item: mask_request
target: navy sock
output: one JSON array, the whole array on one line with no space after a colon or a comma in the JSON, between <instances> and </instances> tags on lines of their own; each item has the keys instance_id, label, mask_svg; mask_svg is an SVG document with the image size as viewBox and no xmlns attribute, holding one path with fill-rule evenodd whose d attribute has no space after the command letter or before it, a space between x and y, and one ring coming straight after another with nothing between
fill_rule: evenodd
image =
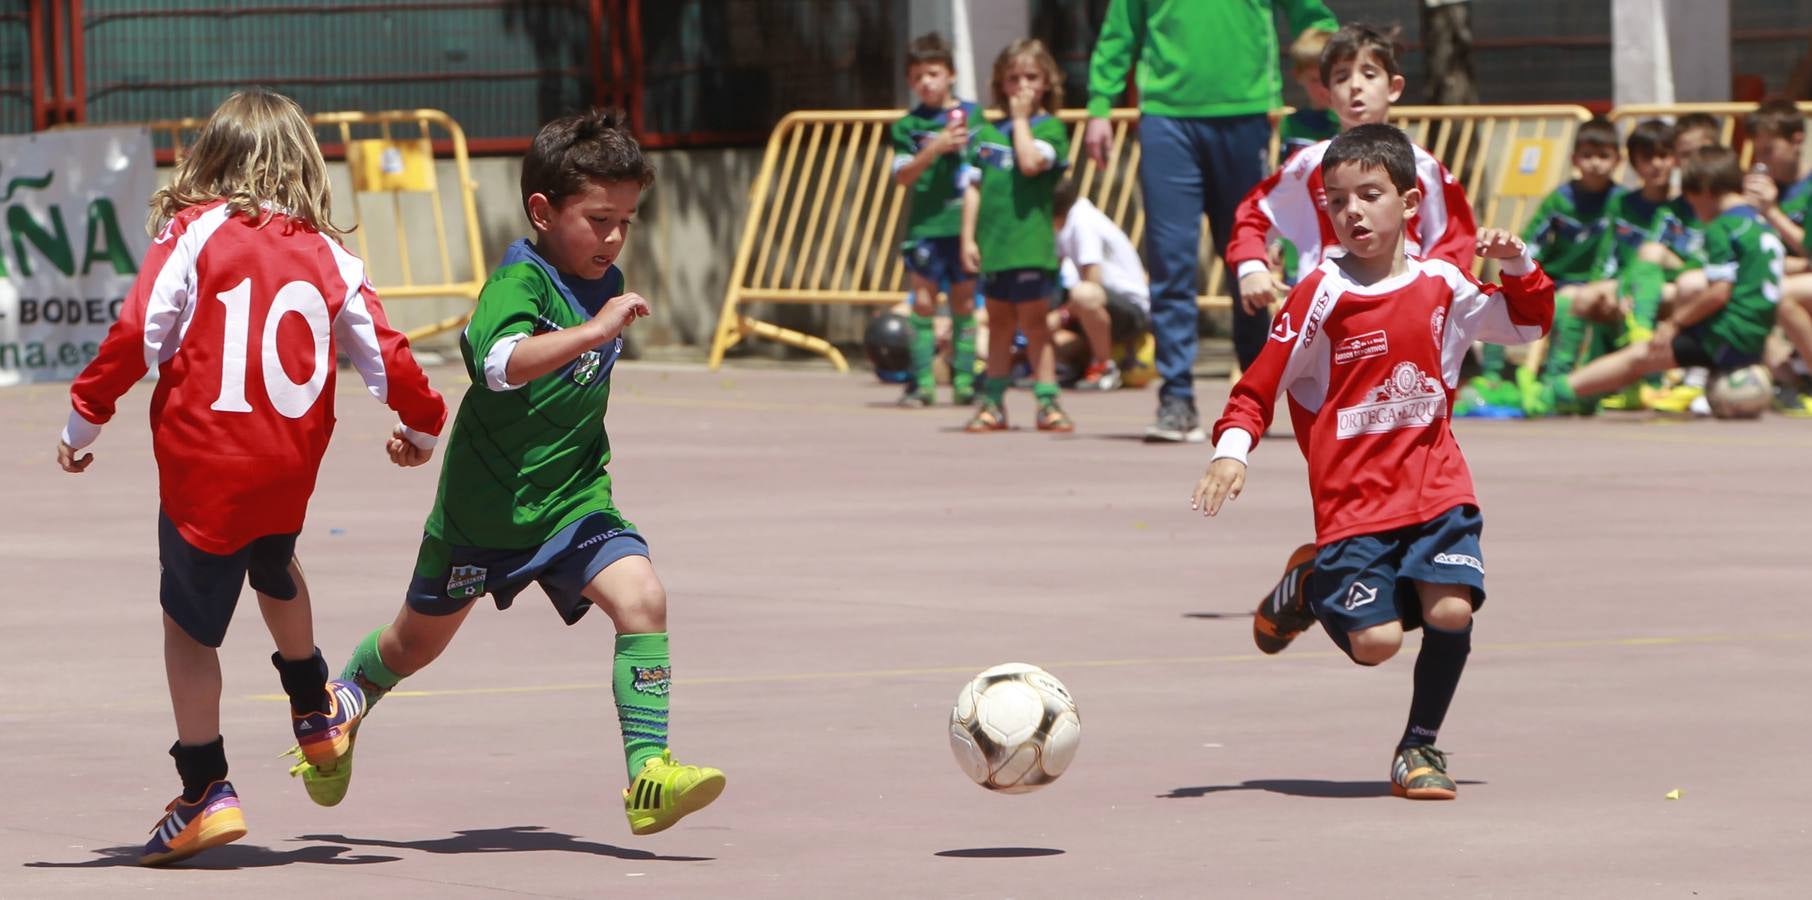
<instances>
[{"instance_id":1,"label":"navy sock","mask_svg":"<svg viewBox=\"0 0 1812 900\"><path fill-rule=\"evenodd\" d=\"M1452 632L1425 625L1423 641L1415 665L1413 691L1408 722L1399 748L1433 745L1459 683L1470 649L1472 627L1469 623L1464 631Z\"/></svg>"},{"instance_id":2,"label":"navy sock","mask_svg":"<svg viewBox=\"0 0 1812 900\"><path fill-rule=\"evenodd\" d=\"M272 653L272 663L279 673L281 682L294 714L300 716L318 712L326 712L328 708L326 685L329 676L327 664L317 648L312 656L301 660L286 660L278 653Z\"/></svg>"},{"instance_id":3,"label":"navy sock","mask_svg":"<svg viewBox=\"0 0 1812 900\"><path fill-rule=\"evenodd\" d=\"M183 802L194 803L200 800L211 783L225 779L228 771L224 748L223 738L217 736L211 743L195 746L184 745L179 742L173 744L169 751L174 760L183 785Z\"/></svg>"}]
</instances>

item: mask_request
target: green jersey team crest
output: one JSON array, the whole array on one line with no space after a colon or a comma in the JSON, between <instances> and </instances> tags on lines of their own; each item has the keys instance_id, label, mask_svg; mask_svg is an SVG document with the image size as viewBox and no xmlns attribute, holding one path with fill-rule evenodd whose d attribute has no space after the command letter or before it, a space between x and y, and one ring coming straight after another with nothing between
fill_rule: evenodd
<instances>
[{"instance_id":1,"label":"green jersey team crest","mask_svg":"<svg viewBox=\"0 0 1812 900\"><path fill-rule=\"evenodd\" d=\"M597 376L601 368L602 356L596 349L584 351L574 362L571 376L573 381L580 386L589 385Z\"/></svg>"},{"instance_id":2,"label":"green jersey team crest","mask_svg":"<svg viewBox=\"0 0 1812 900\"><path fill-rule=\"evenodd\" d=\"M449 580L447 584L447 596L451 599L461 600L475 598L483 594L487 573L487 568L472 566L455 566L451 568Z\"/></svg>"}]
</instances>

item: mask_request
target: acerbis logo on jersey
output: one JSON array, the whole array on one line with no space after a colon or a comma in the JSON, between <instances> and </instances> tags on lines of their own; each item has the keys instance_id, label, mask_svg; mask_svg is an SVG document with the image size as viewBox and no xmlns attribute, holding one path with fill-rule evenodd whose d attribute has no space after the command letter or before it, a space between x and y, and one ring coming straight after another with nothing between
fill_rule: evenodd
<instances>
[{"instance_id":1,"label":"acerbis logo on jersey","mask_svg":"<svg viewBox=\"0 0 1812 900\"><path fill-rule=\"evenodd\" d=\"M1383 384L1367 393L1365 403L1337 410L1337 439L1344 439L1364 434L1379 434L1406 428L1426 427L1447 415L1447 399L1441 384L1421 370L1416 363L1405 361L1397 363Z\"/></svg>"},{"instance_id":2,"label":"acerbis logo on jersey","mask_svg":"<svg viewBox=\"0 0 1812 900\"><path fill-rule=\"evenodd\" d=\"M473 566L454 566L451 570L447 588L447 596L451 599L468 599L483 595L487 572L486 568Z\"/></svg>"},{"instance_id":3,"label":"acerbis logo on jersey","mask_svg":"<svg viewBox=\"0 0 1812 900\"><path fill-rule=\"evenodd\" d=\"M1430 322L1431 331L1436 348L1444 345L1444 327L1446 323L1447 310L1443 307L1438 307L1431 313Z\"/></svg>"},{"instance_id":4,"label":"acerbis logo on jersey","mask_svg":"<svg viewBox=\"0 0 1812 900\"><path fill-rule=\"evenodd\" d=\"M1290 312L1282 312L1270 333L1270 339L1278 342L1287 343L1291 341L1297 336L1298 332L1292 328Z\"/></svg>"},{"instance_id":5,"label":"acerbis logo on jersey","mask_svg":"<svg viewBox=\"0 0 1812 900\"><path fill-rule=\"evenodd\" d=\"M1465 554L1449 553L1437 553L1433 558L1433 562L1440 565L1461 566L1472 568L1483 574L1483 568L1482 561L1477 557Z\"/></svg>"}]
</instances>

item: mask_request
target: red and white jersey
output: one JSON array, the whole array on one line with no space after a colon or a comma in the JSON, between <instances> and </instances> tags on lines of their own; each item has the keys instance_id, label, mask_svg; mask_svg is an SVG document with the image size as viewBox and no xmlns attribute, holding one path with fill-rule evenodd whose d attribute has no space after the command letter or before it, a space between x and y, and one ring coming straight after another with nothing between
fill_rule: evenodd
<instances>
[{"instance_id":1,"label":"red and white jersey","mask_svg":"<svg viewBox=\"0 0 1812 900\"><path fill-rule=\"evenodd\" d=\"M1555 286L1550 278L1528 256L1503 263L1504 285L1480 285L1468 271L1443 260L1406 259L1408 271L1367 287L1351 282L1333 261L1325 262L1293 289L1274 322L1264 349L1234 387L1224 413L1214 426L1215 456L1242 458L1271 422L1279 390L1285 391L1297 442L1307 460L1318 544L1423 522L1461 503L1476 503L1469 472L1450 426L1449 412L1464 355L1475 340L1512 345L1540 339L1552 324Z\"/></svg>"},{"instance_id":2,"label":"red and white jersey","mask_svg":"<svg viewBox=\"0 0 1812 900\"><path fill-rule=\"evenodd\" d=\"M446 405L414 360L405 337L390 327L360 260L328 236L278 215L262 228L218 201L182 210L156 238L114 325L71 389L73 411L64 438L78 448L92 442L115 412L117 400L154 365L159 373L149 413L163 509L190 543L207 552L229 554L259 536L299 531L334 424L336 348L348 355L373 396L396 411L415 444L430 448L446 421Z\"/></svg>"},{"instance_id":3,"label":"red and white jersey","mask_svg":"<svg viewBox=\"0 0 1812 900\"><path fill-rule=\"evenodd\" d=\"M1330 142L1323 141L1297 151L1278 169L1247 194L1238 206L1226 256L1238 277L1267 268L1267 244L1273 233L1292 243L1299 252L1296 280L1305 278L1340 244L1328 216L1321 164ZM1464 190L1442 164L1419 145L1413 144L1422 199L1415 214L1406 221L1406 252L1412 256L1446 260L1461 268L1470 270L1475 254L1476 223Z\"/></svg>"}]
</instances>

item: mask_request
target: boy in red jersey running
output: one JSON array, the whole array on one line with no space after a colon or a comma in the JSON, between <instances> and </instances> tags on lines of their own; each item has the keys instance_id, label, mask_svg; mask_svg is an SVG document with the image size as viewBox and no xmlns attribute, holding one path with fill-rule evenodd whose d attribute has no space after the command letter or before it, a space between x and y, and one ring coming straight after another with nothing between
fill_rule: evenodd
<instances>
[{"instance_id":1,"label":"boy in red jersey running","mask_svg":"<svg viewBox=\"0 0 1812 900\"><path fill-rule=\"evenodd\" d=\"M66 472L83 473L95 456L83 453L114 414L117 400L155 365L159 375L149 411L160 485L159 538L165 664L179 736L171 752L183 784L139 858L145 866L168 863L244 836L244 819L230 782L219 723L221 677L217 651L248 578L277 649L272 659L291 704L293 731L310 759L328 765L348 750L350 731L367 705L357 684L328 680L326 664L314 645L311 605L294 549L332 428L336 349L347 353L373 395L401 417L386 450L400 467L426 463L446 418L446 407L412 357L405 337L390 328L361 261L341 246L331 215L325 166L310 125L294 101L272 92L249 90L233 94L212 115L168 186L153 196L150 228L156 237L115 324L71 389L72 409L57 452Z\"/></svg>"},{"instance_id":2,"label":"boy in red jersey running","mask_svg":"<svg viewBox=\"0 0 1812 900\"><path fill-rule=\"evenodd\" d=\"M1258 610L1255 636L1266 653L1276 653L1318 619L1335 643L1359 665L1376 666L1397 653L1406 629L1426 627L1416 666L1408 725L1393 757L1392 793L1413 799L1453 799L1444 754L1433 746L1469 654L1472 615L1485 599L1480 514L1465 461L1448 423L1462 359L1474 340L1519 344L1541 338L1553 320L1554 286L1514 235L1492 228L1478 234L1477 253L1503 261L1504 286L1482 285L1450 261L1417 259L1405 253L1405 225L1421 202L1413 145L1401 131L1388 125L1363 125L1335 138L1322 161L1330 221L1346 253L1325 260L1294 289L1276 318L1265 349L1237 384L1215 429L1215 457L1192 493L1192 506L1212 516L1244 487L1247 454L1272 420L1276 396L1285 389L1296 439L1308 462L1317 541L1298 550L1280 587Z\"/></svg>"}]
</instances>

